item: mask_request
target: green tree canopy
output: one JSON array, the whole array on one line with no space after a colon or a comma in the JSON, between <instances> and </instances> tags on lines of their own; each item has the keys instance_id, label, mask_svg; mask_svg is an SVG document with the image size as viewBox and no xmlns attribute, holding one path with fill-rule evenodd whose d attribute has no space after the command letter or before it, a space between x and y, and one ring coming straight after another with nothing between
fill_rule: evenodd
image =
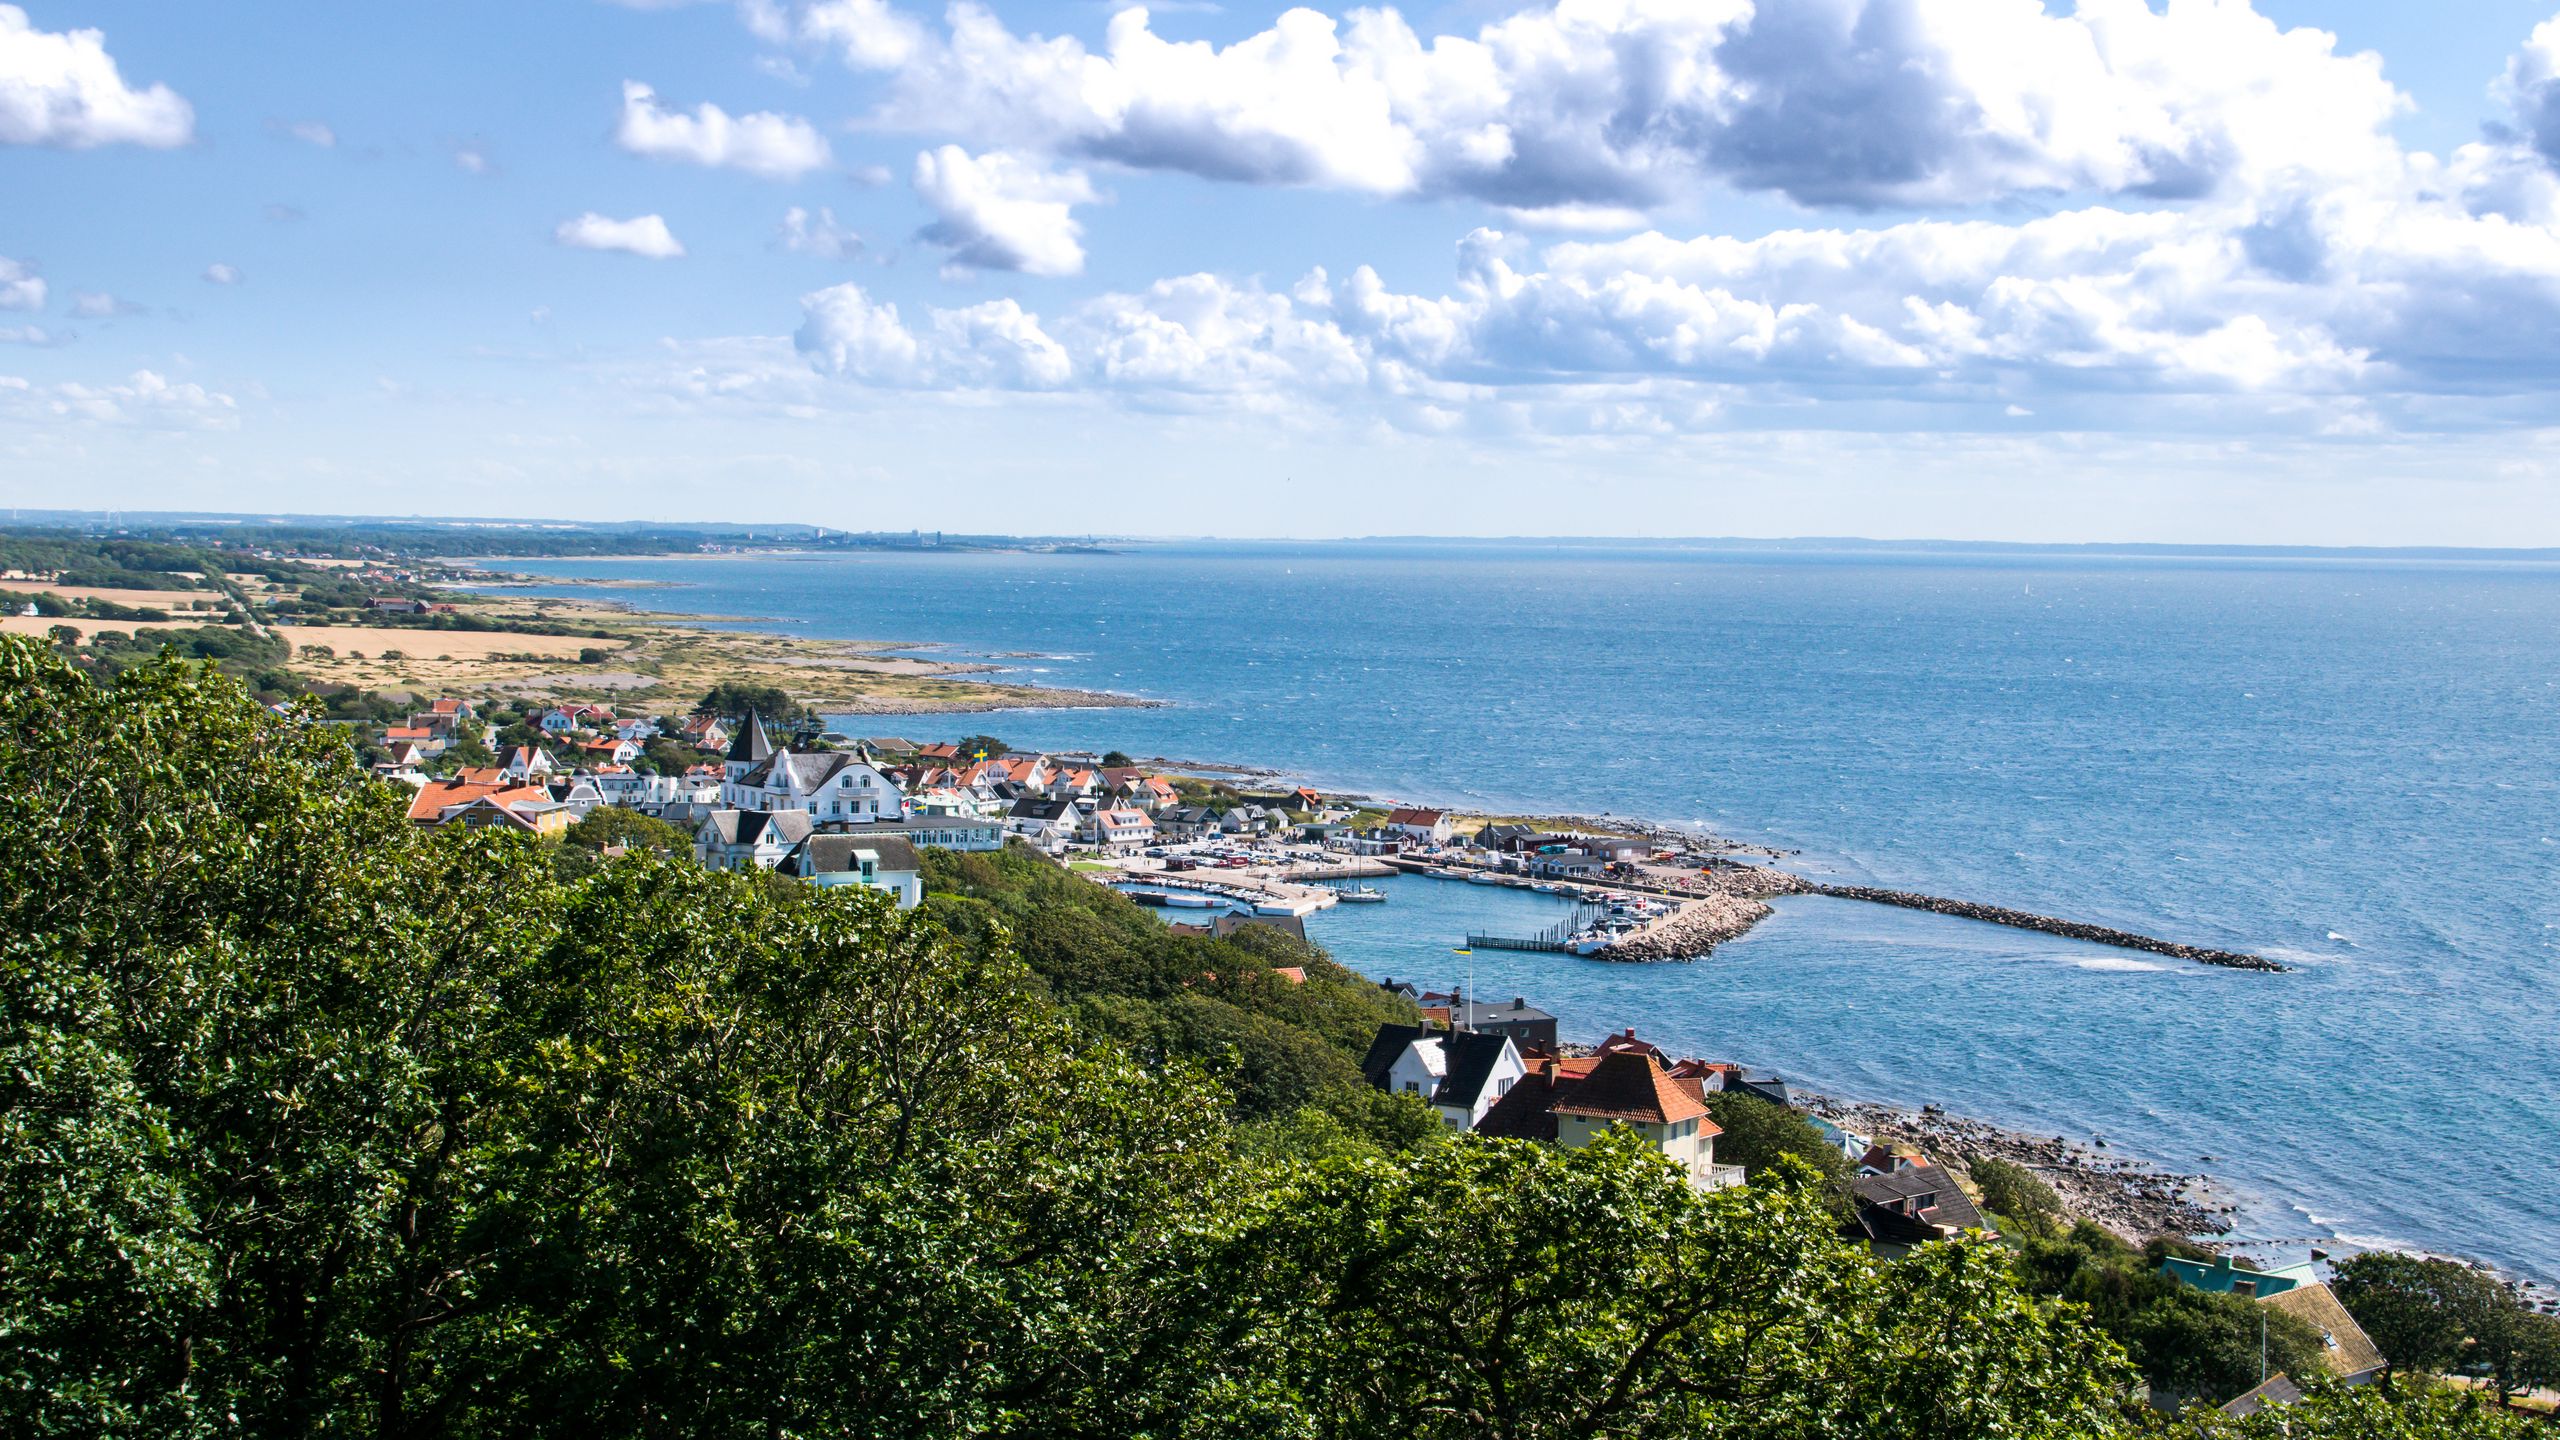
<instances>
[{"instance_id":1,"label":"green tree canopy","mask_svg":"<svg viewBox=\"0 0 2560 1440\"><path fill-rule=\"evenodd\" d=\"M2393 1371L2446 1371L2460 1359L2469 1339L2488 1321L2500 1298L2500 1288L2492 1278L2450 1260L2380 1251L2351 1256L2337 1266L2331 1288L2382 1353Z\"/></svg>"},{"instance_id":2,"label":"green tree canopy","mask_svg":"<svg viewBox=\"0 0 2560 1440\"><path fill-rule=\"evenodd\" d=\"M2052 1188L2023 1165L1994 1156L1982 1156L1971 1160L1969 1167L1972 1178L1980 1191L1982 1206L2028 1235L2046 1235L2053 1231L2061 1215L2061 1203Z\"/></svg>"},{"instance_id":3,"label":"green tree canopy","mask_svg":"<svg viewBox=\"0 0 2560 1440\"><path fill-rule=\"evenodd\" d=\"M739 722L750 712L760 715L770 724L782 724L798 720L809 712L781 686L745 681L732 680L714 685L695 708L697 713L709 712Z\"/></svg>"},{"instance_id":4,"label":"green tree canopy","mask_svg":"<svg viewBox=\"0 0 2560 1440\"><path fill-rule=\"evenodd\" d=\"M1989 1244L1930 1244L1889 1265L1838 1239L1818 1176L1782 1156L1759 1184L1706 1194L1624 1134L1579 1150L1445 1135L1420 1104L1344 1081L1351 1041L1399 1002L1285 937L1182 940L1120 899L1024 856L933 856L934 902L906 913L875 892L707 870L648 850L564 881L532 836L410 825L399 793L358 770L341 727L268 711L212 666L159 658L93 677L27 639L0 639L0 1434L40 1436L725 1437L1660 1437L1664 1440L2127 1440L2158 1431L2128 1400L2125 1356L2075 1305L2045 1299ZM2325 1395L2288 1414L2293 1434L2494 1438L2478 1409ZM1076 918L1034 946L1013 939L1022 922L1058 910Z\"/></svg>"},{"instance_id":5,"label":"green tree canopy","mask_svg":"<svg viewBox=\"0 0 2560 1440\"><path fill-rule=\"evenodd\" d=\"M618 845L630 850L646 849L669 855L685 855L691 853L693 834L666 821L626 807L601 804L573 824L562 836L566 843L597 851Z\"/></svg>"},{"instance_id":6,"label":"green tree canopy","mask_svg":"<svg viewBox=\"0 0 2560 1440\"><path fill-rule=\"evenodd\" d=\"M1847 1215L1850 1186L1857 1168L1798 1111L1744 1092L1727 1090L1707 1096L1711 1120L1723 1132L1714 1139L1718 1163L1743 1165L1755 1174L1776 1166L1782 1156L1798 1162L1820 1177L1821 1189L1835 1215Z\"/></svg>"}]
</instances>

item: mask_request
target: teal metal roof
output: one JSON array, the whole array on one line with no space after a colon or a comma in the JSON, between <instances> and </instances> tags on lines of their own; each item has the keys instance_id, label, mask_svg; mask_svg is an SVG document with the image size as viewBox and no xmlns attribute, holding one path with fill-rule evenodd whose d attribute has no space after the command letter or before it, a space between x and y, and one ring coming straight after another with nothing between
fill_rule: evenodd
<instances>
[{"instance_id":1,"label":"teal metal roof","mask_svg":"<svg viewBox=\"0 0 2560 1440\"><path fill-rule=\"evenodd\" d=\"M2255 1296L2261 1298L2284 1293L2301 1286L2316 1283L2316 1274L2308 1263L2264 1271L2255 1269L2222 1255L2210 1263L2173 1257L2164 1261L2162 1271L2192 1288L2217 1293L2237 1293L2244 1281L2249 1283Z\"/></svg>"}]
</instances>

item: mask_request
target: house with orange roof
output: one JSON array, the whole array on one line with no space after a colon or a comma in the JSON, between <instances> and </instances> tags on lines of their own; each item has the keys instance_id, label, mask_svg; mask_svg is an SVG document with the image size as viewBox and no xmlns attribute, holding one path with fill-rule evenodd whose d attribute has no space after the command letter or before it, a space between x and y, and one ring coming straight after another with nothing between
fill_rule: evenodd
<instances>
[{"instance_id":1,"label":"house with orange roof","mask_svg":"<svg viewBox=\"0 0 2560 1440\"><path fill-rule=\"evenodd\" d=\"M1007 755L992 762L996 772L1003 780L1035 790L1045 788L1053 773L1047 758L1040 755Z\"/></svg>"},{"instance_id":2,"label":"house with orange roof","mask_svg":"<svg viewBox=\"0 0 2560 1440\"><path fill-rule=\"evenodd\" d=\"M1537 1139L1577 1149L1616 1129L1631 1130L1679 1166L1697 1189L1718 1189L1743 1182L1743 1167L1715 1163L1714 1140L1719 1133L1695 1079L1676 1079L1657 1055L1623 1048L1615 1052L1585 1057L1531 1056L1520 1081L1476 1124L1477 1133L1500 1137Z\"/></svg>"},{"instance_id":3,"label":"house with orange roof","mask_svg":"<svg viewBox=\"0 0 2560 1440\"><path fill-rule=\"evenodd\" d=\"M1453 832L1449 816L1444 811L1424 808L1400 807L1390 811L1386 821L1386 829L1390 833L1413 841L1435 845L1446 845Z\"/></svg>"},{"instance_id":4,"label":"house with orange roof","mask_svg":"<svg viewBox=\"0 0 2560 1440\"><path fill-rule=\"evenodd\" d=\"M540 799L508 804L502 796L485 796L458 807L438 823L473 828L505 829L549 837L561 835L575 822L574 809L552 799L547 791L536 791Z\"/></svg>"},{"instance_id":5,"label":"house with orange roof","mask_svg":"<svg viewBox=\"0 0 2560 1440\"><path fill-rule=\"evenodd\" d=\"M518 783L495 771L481 770L454 778L435 781L422 787L411 799L407 817L416 824L431 826L454 822L463 812L486 803L504 811L526 806L551 806L554 799L544 785ZM472 824L492 823L485 815ZM564 828L568 822L564 817L559 828Z\"/></svg>"},{"instance_id":6,"label":"house with orange roof","mask_svg":"<svg viewBox=\"0 0 2560 1440\"><path fill-rule=\"evenodd\" d=\"M1099 771L1089 767L1069 765L1058 765L1053 767L1044 787L1050 798L1065 799L1080 799L1097 795L1103 789Z\"/></svg>"},{"instance_id":7,"label":"house with orange roof","mask_svg":"<svg viewBox=\"0 0 2560 1440\"><path fill-rule=\"evenodd\" d=\"M1715 1164L1713 1143L1720 1130L1709 1117L1706 1102L1674 1080L1657 1056L1624 1051L1603 1056L1580 1081L1560 1090L1552 1104L1557 1124L1557 1144L1578 1149L1614 1129L1631 1129L1685 1170L1696 1188L1713 1189L1742 1183L1743 1167Z\"/></svg>"},{"instance_id":8,"label":"house with orange roof","mask_svg":"<svg viewBox=\"0 0 2560 1440\"><path fill-rule=\"evenodd\" d=\"M716 714L706 712L692 715L680 727L677 739L704 751L725 752L730 746L732 737L726 721Z\"/></svg>"},{"instance_id":9,"label":"house with orange roof","mask_svg":"<svg viewBox=\"0 0 2560 1440\"><path fill-rule=\"evenodd\" d=\"M1154 844L1156 833L1154 822L1145 812L1134 808L1113 807L1096 809L1088 823L1088 837L1105 853L1125 854Z\"/></svg>"}]
</instances>

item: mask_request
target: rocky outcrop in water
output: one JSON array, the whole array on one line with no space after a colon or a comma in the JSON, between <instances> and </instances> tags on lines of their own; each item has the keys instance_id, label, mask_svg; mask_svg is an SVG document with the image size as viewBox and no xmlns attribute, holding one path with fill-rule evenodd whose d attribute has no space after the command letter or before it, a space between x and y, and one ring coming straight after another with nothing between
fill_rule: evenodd
<instances>
[{"instance_id":1,"label":"rocky outcrop in water","mask_svg":"<svg viewBox=\"0 0 2560 1440\"><path fill-rule=\"evenodd\" d=\"M2266 972L2285 972L2291 968L2256 955L2184 944L2094 925L1979 903L1876 888L1817 884L1808 887L1810 893L1901 907L2044 933L2081 941L2230 968Z\"/></svg>"}]
</instances>

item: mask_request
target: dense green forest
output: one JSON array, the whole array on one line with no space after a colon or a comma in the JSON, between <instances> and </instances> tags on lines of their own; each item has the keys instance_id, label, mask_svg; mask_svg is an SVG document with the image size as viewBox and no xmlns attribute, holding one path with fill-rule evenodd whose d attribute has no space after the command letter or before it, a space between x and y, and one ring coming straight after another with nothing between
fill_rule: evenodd
<instances>
[{"instance_id":1,"label":"dense green forest","mask_svg":"<svg viewBox=\"0 0 2560 1440\"><path fill-rule=\"evenodd\" d=\"M396 791L361 778L342 727L271 712L216 667L170 659L93 675L37 643L0 642L0 1434L137 1436L1684 1437L1719 1440L2518 1435L2521 1423L2421 1385L2331 1394L2251 1421L2165 1417L2132 1400L2132 1365L2081 1307L2039 1296L1999 1244L1943 1243L1887 1264L1840 1240L1824 1177L1781 1160L1744 1188L1699 1194L1659 1157L1615 1140L1580 1150L1445 1136L1427 1110L1360 1086L1355 1057L1396 1000L1286 937L1180 938L1124 902L1021 854L932 856L928 906L901 914L872 892L705 871L653 845L567 867L538 839L412 828Z\"/></svg>"}]
</instances>

